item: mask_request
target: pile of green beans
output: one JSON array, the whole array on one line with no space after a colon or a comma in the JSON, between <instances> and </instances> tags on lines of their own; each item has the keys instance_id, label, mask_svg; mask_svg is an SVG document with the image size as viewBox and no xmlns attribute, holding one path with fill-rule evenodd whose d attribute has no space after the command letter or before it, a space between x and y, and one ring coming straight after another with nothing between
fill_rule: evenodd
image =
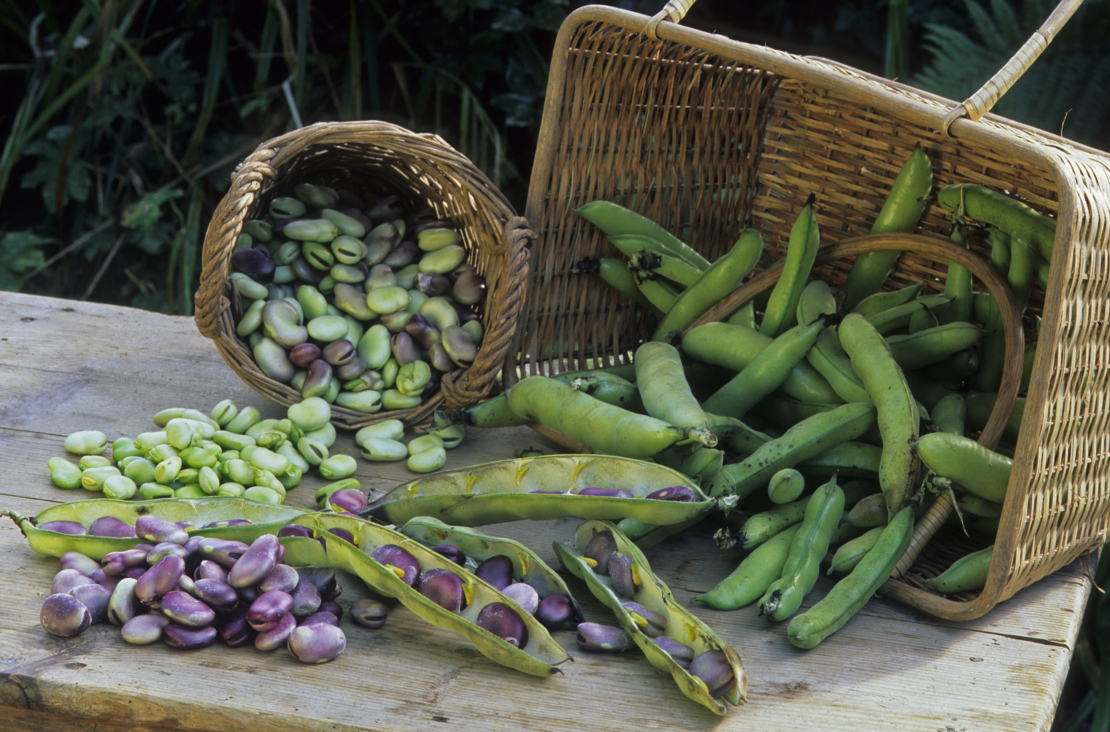
<instances>
[{"instance_id":1,"label":"pile of green beans","mask_svg":"<svg viewBox=\"0 0 1110 732\"><path fill-rule=\"evenodd\" d=\"M903 547L907 529L940 492L951 492L957 509L950 520L972 533L973 544L989 542L996 530L1007 488L1023 401L1020 396L1002 442L992 451L975 442L998 395L1006 344L999 308L989 293L976 291L969 270L952 261L942 291L925 289L925 283L892 291L882 289L897 260L897 252L858 256L841 291L813 276L812 267L820 238L816 214L821 202L810 195L791 230L781 273L770 291L729 317L679 332L736 286L709 285L707 275L743 249L762 250L748 231L731 253L710 264L652 222L614 204L598 201L577 209L625 256L586 262L579 270L595 274L655 314L661 322L652 339L633 354L633 372L620 374L634 383L642 400L600 405L576 395L572 419L563 408L567 391L549 378L531 377L516 384L502 400L492 400L453 420L484 426L498 425L505 410L516 423L539 422L600 453L651 460L680 470L712 497L730 497L756 527L774 527L764 535L718 536L722 547L741 546L746 555L734 575L698 598L718 610L748 604L764 596L790 565L803 561L807 586L815 576L813 563L834 555L833 572L847 580L862 565L870 574L849 583L858 594L874 592L875 577ZM934 192L932 162L919 144L906 160L871 231L912 233L931 204L952 215L952 241L978 237L992 246L992 260L1024 309L1035 286L1045 287L1056 222L1010 196L977 184L949 185ZM872 488L867 495L855 495L839 510L826 506L828 522L820 532L802 531L806 503L832 474L842 481L865 480ZM973 562L975 581L931 582L937 592L971 592L982 586L984 561ZM827 636L811 629L791 636L800 645L819 642ZM1027 389L1036 343L1028 345L1021 391ZM704 429L718 439L691 440L691 429ZM741 281L756 264L740 257L747 269L735 270ZM793 613L779 610L768 614L783 620ZM859 609L854 597L840 606Z\"/></svg>"},{"instance_id":2,"label":"pile of green beans","mask_svg":"<svg viewBox=\"0 0 1110 732\"><path fill-rule=\"evenodd\" d=\"M314 470L324 479L337 481L351 477L359 467L354 456L329 452L336 440L336 429L330 422L331 406L322 398L310 397L288 407L285 419L263 419L258 409L248 406L241 409L231 400L220 401L209 413L191 408L167 408L153 415L154 430L114 440L109 446L106 434L98 430L83 430L67 435L64 444L68 454L79 458L76 464L68 457L54 457L47 461L51 480L58 488L91 490L113 499L199 498L207 496L241 497L270 504L281 504L287 491L299 485L304 473Z\"/></svg>"},{"instance_id":3,"label":"pile of green beans","mask_svg":"<svg viewBox=\"0 0 1110 732\"><path fill-rule=\"evenodd\" d=\"M387 196L368 206L347 192L307 183L296 186L291 195L273 198L266 218L247 221L230 259L230 279L243 306L236 322L236 333L250 345L256 363L267 377L289 384L305 397L316 396L359 413L415 408L438 388L442 375L473 363L484 332L479 310L486 295L485 278L468 262L461 234L431 209L405 212L398 196Z\"/></svg>"}]
</instances>

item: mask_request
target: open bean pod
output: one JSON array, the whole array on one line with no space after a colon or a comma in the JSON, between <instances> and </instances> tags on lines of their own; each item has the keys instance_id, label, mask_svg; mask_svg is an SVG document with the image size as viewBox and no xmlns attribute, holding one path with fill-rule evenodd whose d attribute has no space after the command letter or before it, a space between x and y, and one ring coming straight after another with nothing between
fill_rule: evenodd
<instances>
[{"instance_id":1,"label":"open bean pod","mask_svg":"<svg viewBox=\"0 0 1110 732\"><path fill-rule=\"evenodd\" d=\"M398 599L405 607L434 626L454 631L466 637L483 655L503 665L528 674L544 677L560 671L555 667L571 658L539 622L510 599L451 560L399 532L353 517L327 513L306 513L290 522L312 529L316 537L324 540L328 566L357 576L378 594ZM425 572L431 569L445 570L459 576L467 604L457 613L444 608L409 585L393 571L369 556L378 548L387 545L399 546L413 556ZM515 609L527 630L527 638L522 648L516 646L478 625L477 620L483 609L492 603L503 603ZM333 528L350 532L352 543L332 532Z\"/></svg>"},{"instance_id":2,"label":"open bean pod","mask_svg":"<svg viewBox=\"0 0 1110 732\"><path fill-rule=\"evenodd\" d=\"M241 541L249 543L262 534L274 534L292 519L305 513L304 509L263 503L241 498L212 496L208 498L137 501L94 499L64 503L49 507L28 519L10 511L1 513L13 519L19 526L33 551L42 555L59 557L67 551L77 551L98 561L109 552L126 550L135 546L142 539L90 535L86 534L75 535L39 528L48 522L61 521L77 522L87 528L98 518L111 516L133 526L140 516L150 514L174 523L186 522L193 527L188 533ZM205 526L212 523L243 519L249 521L250 525L220 526Z\"/></svg>"},{"instance_id":3,"label":"open bean pod","mask_svg":"<svg viewBox=\"0 0 1110 732\"><path fill-rule=\"evenodd\" d=\"M739 655L699 619L677 602L664 582L653 575L644 554L613 523L589 519L578 526L573 541L553 543L554 548L561 562L570 572L584 581L596 597L613 611L621 625L655 668L670 674L685 695L718 714L724 714L727 709L722 699L734 705L744 703L746 695L746 677ZM721 698L713 696L704 682L681 665L641 630L641 626L624 605L629 600L669 619L661 634L692 648L695 657L712 650L723 653L736 682ZM594 536L603 532L611 532L617 551L628 557L640 579L639 589L633 594L625 595L615 589L612 577L595 572L585 552Z\"/></svg>"},{"instance_id":4,"label":"open bean pod","mask_svg":"<svg viewBox=\"0 0 1110 732\"><path fill-rule=\"evenodd\" d=\"M451 525L468 527L519 520L548 520L567 517L616 520L634 518L650 524L667 525L688 521L708 514L717 504L679 472L651 462L606 455L579 455L575 454L528 457L476 465L463 470L436 473L404 483L371 502L362 515L374 517L387 523L400 525L417 516L435 517ZM692 501L666 500L645 497L654 492L675 486L689 487ZM607 495L579 495L585 488L626 489L634 493L632 498Z\"/></svg>"},{"instance_id":5,"label":"open bean pod","mask_svg":"<svg viewBox=\"0 0 1110 732\"><path fill-rule=\"evenodd\" d=\"M533 587L541 600L549 596L560 594L569 597L574 610L573 621L568 624L570 628L584 617L581 609L562 577L539 557L533 550L514 540L486 535L468 528L451 526L437 519L428 517L415 517L400 528L400 532L430 547L442 544L449 544L461 550L468 559L467 567L471 566L470 561L476 564L498 555L505 555L513 561L513 580L527 583Z\"/></svg>"}]
</instances>

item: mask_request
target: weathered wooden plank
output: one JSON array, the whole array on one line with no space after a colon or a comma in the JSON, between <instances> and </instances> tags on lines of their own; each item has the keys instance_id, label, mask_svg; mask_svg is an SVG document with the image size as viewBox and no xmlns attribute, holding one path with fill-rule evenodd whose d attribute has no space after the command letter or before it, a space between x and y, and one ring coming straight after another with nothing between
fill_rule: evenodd
<instances>
[{"instance_id":1,"label":"weathered wooden plank","mask_svg":"<svg viewBox=\"0 0 1110 732\"><path fill-rule=\"evenodd\" d=\"M489 730L676 729L776 729L806 725L823 730L1048 729L1067 669L1090 583L1081 564L1064 570L1027 589L974 622L941 621L885 599L874 599L838 633L813 651L801 652L786 642L785 627L762 619L752 607L725 613L694 605L693 610L741 653L749 676L749 704L720 719L684 698L671 681L637 656L593 656L579 651L569 630L555 635L576 660L551 679L537 679L504 669L485 658L459 636L430 626L399 606L379 632L347 625L349 648L337 661L319 666L298 665L284 650L266 655L251 648L175 652L164 646L128 647L112 626L96 626L74 640L51 637L38 626L38 610L58 561L31 554L14 523L0 519L0 587L0 729L153 730L440 730L451 722ZM62 437L74 429L100 428L113 437L150 430L152 413L169 406L210 407L224 397L255 406L271 417L282 413L244 385L188 320L124 309L0 293L0 379L0 453L3 457L0 506L29 516L48 505L92 494L58 490L48 480L44 461L63 452ZM648 558L682 603L708 589L732 570L738 553L717 551L707 530L696 528L650 549ZM472 432L461 447L449 452L449 469L510 457L514 449L533 445L556 449L526 427ZM524 542L554 563L551 543L571 537L576 520L519 522L485 528ZM358 476L366 488L387 489L413 477L402 465L360 462ZM576 579L568 579L590 619L607 623L609 614ZM309 474L287 501L306 508L323 479ZM345 578L344 604L367 593L356 579ZM832 581L823 577L806 606L826 592ZM336 448L358 455L348 434Z\"/></svg>"}]
</instances>

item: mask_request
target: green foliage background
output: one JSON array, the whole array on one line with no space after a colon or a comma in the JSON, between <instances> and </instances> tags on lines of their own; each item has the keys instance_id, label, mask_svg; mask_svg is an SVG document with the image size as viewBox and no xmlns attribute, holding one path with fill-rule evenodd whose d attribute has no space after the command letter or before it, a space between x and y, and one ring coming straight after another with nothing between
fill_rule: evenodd
<instances>
[{"instance_id":1,"label":"green foliage background","mask_svg":"<svg viewBox=\"0 0 1110 732\"><path fill-rule=\"evenodd\" d=\"M0 1L0 79L9 91L0 101L0 289L77 299L89 299L178 314L191 314L204 231L237 163L268 138L316 121L380 119L440 134L474 160L519 208L523 207L554 35L574 3L566 0L238 0L224 2L137 0L37 0L33 5ZM962 100L1006 61L1056 5L1052 0L838 0L769 0L755 4L699 0L685 24L797 52L830 56ZM1110 55L1103 49L1110 19L1110 0L1089 0L1046 54L1001 102L998 112L1097 146L1106 144ZM652 15L663 3L622 0L610 4Z\"/></svg>"}]
</instances>

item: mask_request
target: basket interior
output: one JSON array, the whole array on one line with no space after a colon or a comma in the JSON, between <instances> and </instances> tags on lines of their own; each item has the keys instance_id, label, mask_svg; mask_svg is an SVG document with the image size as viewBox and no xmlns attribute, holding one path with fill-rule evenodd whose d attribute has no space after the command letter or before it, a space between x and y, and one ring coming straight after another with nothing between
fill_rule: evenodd
<instances>
[{"instance_id":1,"label":"basket interior","mask_svg":"<svg viewBox=\"0 0 1110 732\"><path fill-rule=\"evenodd\" d=\"M655 319L595 277L572 271L583 257L621 257L600 231L572 211L599 198L617 203L655 220L711 260L728 250L745 228L758 228L765 237L763 267L784 256L789 230L810 193L815 193L823 244L868 233L888 189L918 142L933 161L935 190L950 183L979 182L1018 197L1049 216L1056 216L1060 198L1060 168L1025 144L1037 135L985 120L985 127L998 126L997 144L960 141L898 111L899 97L913 98L914 109L933 106L935 119L951 107L892 84L851 94L827 79L852 73L824 63L819 74L804 67L812 62L711 37L705 44L648 39L635 25L588 19L564 27L556 56L526 214L537 236L526 302L517 334L520 349L508 373L516 377L629 362L637 345L652 335ZM1014 547L999 601L1103 542L1110 499L1101 470L1077 466L1075 453L1106 432L1108 416L1102 403L1086 424L1061 424L1051 410L1027 416L1014 472L1024 468L1035 487L1008 504L998 539ZM1107 336L1054 318L1040 332L1053 334L1050 353L1039 355L1036 374L1047 374L1068 360L1105 384L1105 371L1075 339L1107 345ZM1054 256L1054 270L1067 267L1066 275L1054 274L1048 288L1104 296L1110 286L1103 262L1108 234L1092 223L1085 235L1093 248L1085 254L1099 270L1097 278L1075 272L1073 261ZM886 288L921 282L940 290L949 265L904 254ZM931 205L917 231L947 238L952 228L947 213ZM1039 338L1034 316L1045 316L1045 290L1035 286L1026 311L1027 341ZM937 554L927 549L904 582L920 588L922 579L939 573ZM852 261L839 261L814 273L839 289ZM1055 379L1046 402L1068 399L1069 386ZM972 238L970 246L989 259L987 244ZM725 46L727 54L706 49Z\"/></svg>"}]
</instances>

